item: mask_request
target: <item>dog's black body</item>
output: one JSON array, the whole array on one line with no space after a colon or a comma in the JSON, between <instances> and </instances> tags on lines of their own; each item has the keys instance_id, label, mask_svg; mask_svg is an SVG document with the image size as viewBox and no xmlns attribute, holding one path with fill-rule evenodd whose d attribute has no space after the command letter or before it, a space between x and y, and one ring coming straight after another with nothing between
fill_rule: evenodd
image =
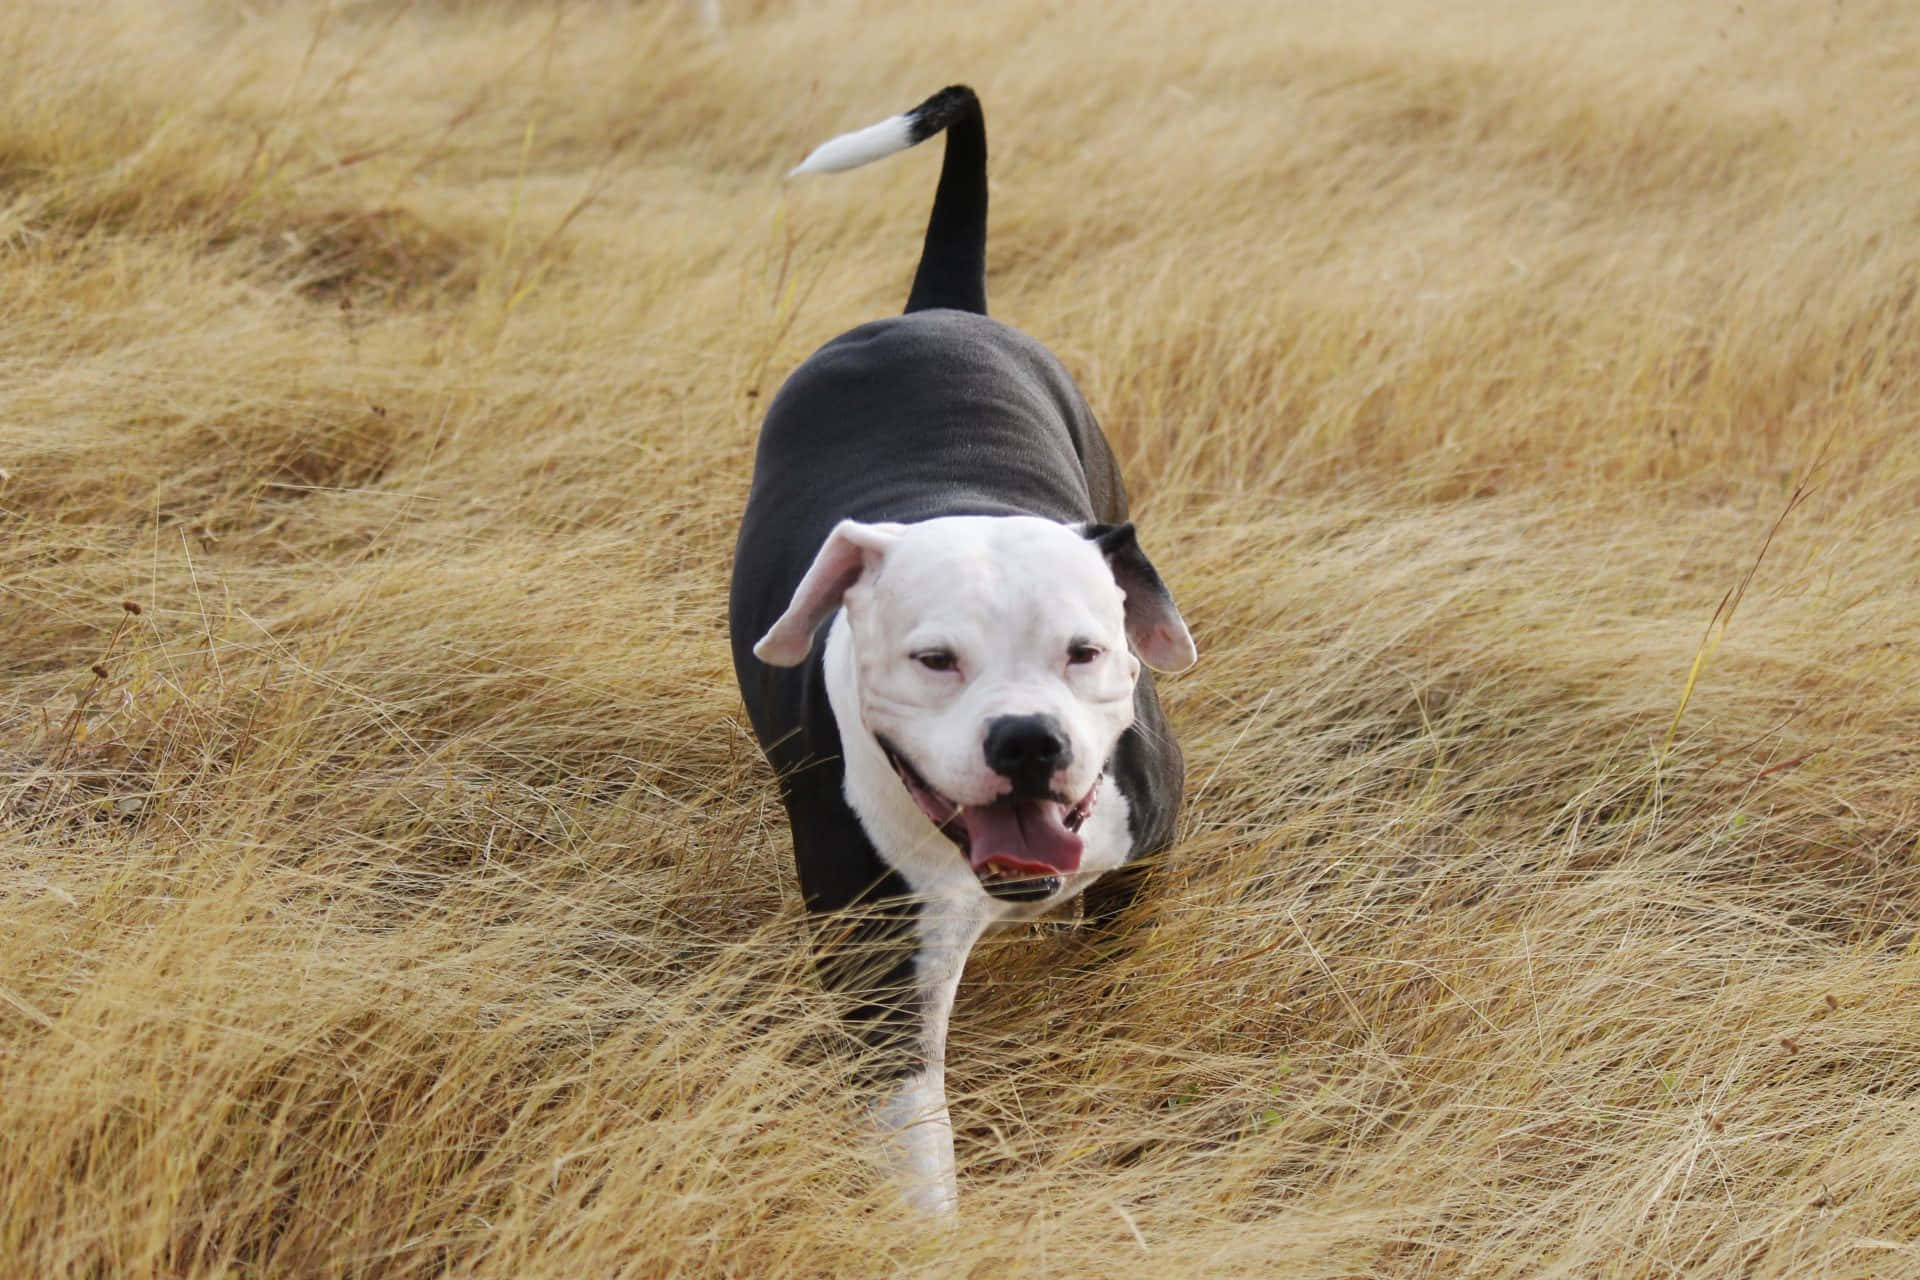
<instances>
[{"instance_id":1,"label":"dog's black body","mask_svg":"<svg viewBox=\"0 0 1920 1280\"><path fill-rule=\"evenodd\" d=\"M753 647L782 614L825 539L841 519L910 523L949 515L1029 515L1089 528L1129 590L1164 591L1126 527L1127 498L1109 446L1068 373L1041 344L984 315L985 139L977 101L968 89L948 89L904 118L922 138L947 127L949 148L907 314L865 324L831 341L794 372L771 403L760 436L753 484L736 547L730 617L734 665L755 732L776 772L791 826L797 870L809 910L822 913L864 907L856 951L837 950L822 974L851 1001L854 1024L873 1047L895 1050L870 1064L883 1075L911 1067L915 904L903 879L877 850L844 796L840 728L829 705L822 665L824 624L810 656L796 668L773 667L754 657ZM1183 778L1182 758L1160 708L1151 676L1142 668L1135 690L1135 723L1123 735L1108 770L1129 803L1135 855L1160 849L1172 840Z\"/></svg>"}]
</instances>

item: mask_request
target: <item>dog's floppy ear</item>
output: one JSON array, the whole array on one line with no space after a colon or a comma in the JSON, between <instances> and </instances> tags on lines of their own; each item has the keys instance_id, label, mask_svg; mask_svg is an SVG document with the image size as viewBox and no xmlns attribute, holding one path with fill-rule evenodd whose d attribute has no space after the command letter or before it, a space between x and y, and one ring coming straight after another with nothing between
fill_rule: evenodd
<instances>
[{"instance_id":1,"label":"dog's floppy ear","mask_svg":"<svg viewBox=\"0 0 1920 1280\"><path fill-rule=\"evenodd\" d=\"M787 609L752 649L756 657L774 667L793 667L805 660L811 650L815 630L840 606L844 594L865 574L877 568L888 548L897 540L904 527L896 524L867 524L843 519L830 533L797 588Z\"/></svg>"},{"instance_id":2,"label":"dog's floppy ear","mask_svg":"<svg viewBox=\"0 0 1920 1280\"><path fill-rule=\"evenodd\" d=\"M1172 596L1137 541L1134 527L1130 522L1116 525L1083 525L1082 532L1103 553L1116 582L1124 594L1125 626L1129 640L1142 661L1156 671L1177 672L1192 666L1197 659L1197 648Z\"/></svg>"}]
</instances>

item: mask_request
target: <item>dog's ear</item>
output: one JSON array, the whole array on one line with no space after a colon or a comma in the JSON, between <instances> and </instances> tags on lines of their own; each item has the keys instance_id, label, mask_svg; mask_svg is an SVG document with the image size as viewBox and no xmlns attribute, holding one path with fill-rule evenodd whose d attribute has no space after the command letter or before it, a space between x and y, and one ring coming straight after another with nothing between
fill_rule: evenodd
<instances>
[{"instance_id":1,"label":"dog's ear","mask_svg":"<svg viewBox=\"0 0 1920 1280\"><path fill-rule=\"evenodd\" d=\"M1193 665L1197 659L1196 645L1168 589L1139 545L1131 522L1114 525L1084 525L1081 532L1101 550L1124 597L1125 625L1128 637L1141 660L1156 671L1179 672Z\"/></svg>"},{"instance_id":2,"label":"dog's ear","mask_svg":"<svg viewBox=\"0 0 1920 1280\"><path fill-rule=\"evenodd\" d=\"M814 632L840 605L845 594L862 576L877 569L888 548L897 540L904 528L896 524L867 524L843 519L830 533L797 588L786 611L753 647L754 656L774 667L793 667L803 662L811 651Z\"/></svg>"}]
</instances>

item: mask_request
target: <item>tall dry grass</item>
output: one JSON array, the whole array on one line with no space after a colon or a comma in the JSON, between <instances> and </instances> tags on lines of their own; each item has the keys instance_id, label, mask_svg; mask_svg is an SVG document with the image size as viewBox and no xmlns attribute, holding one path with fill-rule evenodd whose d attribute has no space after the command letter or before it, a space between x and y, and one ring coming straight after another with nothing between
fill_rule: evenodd
<instances>
[{"instance_id":1,"label":"tall dry grass","mask_svg":"<svg viewBox=\"0 0 1920 1280\"><path fill-rule=\"evenodd\" d=\"M1908 3L1325 5L726 3L715 33L692 4L135 4L15 7L0 42L0 1257L14 1276L1920 1276L1920 447L1919 27ZM1064 355L1126 458L1150 546L1185 605L1205 660L1165 689L1192 763L1186 835L1118 941L1055 925L982 948L963 987L951 1054L965 1218L941 1239L900 1218L868 1166L826 1008L808 980L781 815L738 711L719 619L759 406L813 344L902 300L938 158L787 188L778 175L813 143L958 79L982 91L994 146L993 304Z\"/></svg>"}]
</instances>

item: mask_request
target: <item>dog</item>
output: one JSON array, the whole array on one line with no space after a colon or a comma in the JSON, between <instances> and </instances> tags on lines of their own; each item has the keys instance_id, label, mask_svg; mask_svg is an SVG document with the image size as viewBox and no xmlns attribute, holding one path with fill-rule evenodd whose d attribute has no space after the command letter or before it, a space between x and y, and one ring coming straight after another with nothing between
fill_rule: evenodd
<instances>
[{"instance_id":1,"label":"dog","mask_svg":"<svg viewBox=\"0 0 1920 1280\"><path fill-rule=\"evenodd\" d=\"M795 370L768 405L735 552L729 609L734 666L753 729L777 776L808 911L839 926L818 930L817 967L862 1046L881 1145L908 1204L941 1218L957 1212L952 1126L943 1081L948 1020L967 954L989 925L1032 918L1173 841L1185 769L1148 671L1179 672L1197 660L1189 628L1133 531L1121 477L1108 443L1068 372L1040 343L986 315L987 141L979 99L969 87L950 86L906 113L820 144L793 174L851 169L947 134L936 197L904 314L863 324L830 341ZM1103 914L1121 910L1139 885L1121 884Z\"/></svg>"}]
</instances>

